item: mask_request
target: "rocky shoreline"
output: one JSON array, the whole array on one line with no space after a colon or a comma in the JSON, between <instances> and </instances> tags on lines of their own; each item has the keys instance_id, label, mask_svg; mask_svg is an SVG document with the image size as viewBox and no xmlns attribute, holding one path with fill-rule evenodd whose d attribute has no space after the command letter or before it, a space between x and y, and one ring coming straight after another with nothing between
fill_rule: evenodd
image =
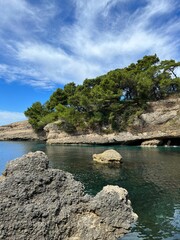
<instances>
[{"instance_id":1,"label":"rocky shoreline","mask_svg":"<svg viewBox=\"0 0 180 240\"><path fill-rule=\"evenodd\" d=\"M30 124L26 121L15 123L8 125L0 127L0 140L41 140L45 141L49 144L116 144L137 145L141 145L145 141L149 140L152 147L152 140L155 142L159 141L163 145L180 145L180 98L170 98L172 99L163 100L156 102L152 102L148 103L149 106L147 112L142 114L134 119L130 130L126 132L119 132L108 134L101 134L92 132L85 134L79 133L73 134L69 134L58 129L58 122L52 123L45 126L44 131L41 135L35 133ZM144 146L148 146L147 142Z\"/></svg>"},{"instance_id":2,"label":"rocky shoreline","mask_svg":"<svg viewBox=\"0 0 180 240\"><path fill-rule=\"evenodd\" d=\"M105 186L96 196L92 197L84 192L84 186L79 182L75 180L71 174L57 169L52 169L48 167L49 162L47 156L42 152L39 151L34 153L28 153L22 157L8 163L3 175L0 179L0 207L1 211L0 218L0 239L4 240L17 239L22 240L26 239L33 240L37 239L82 240L87 239L114 240L124 235L130 230L131 224L137 220L137 216L133 211L130 200L127 197L127 190L116 186Z\"/></svg>"},{"instance_id":3,"label":"rocky shoreline","mask_svg":"<svg viewBox=\"0 0 180 240\"><path fill-rule=\"evenodd\" d=\"M0 140L3 141L7 141L24 140L22 141L31 140L45 140L46 138L43 134L39 135L36 133L35 132L32 127L28 122L27 120L19 122L18 122L2 126L0 126Z\"/></svg>"},{"instance_id":4,"label":"rocky shoreline","mask_svg":"<svg viewBox=\"0 0 180 240\"><path fill-rule=\"evenodd\" d=\"M147 132L141 133L136 135L129 132L122 132L118 134L97 134L95 133L83 135L71 135L64 133L57 134L57 132L53 133L52 130L49 137L49 134L46 142L49 144L99 144L110 145L114 144L127 145L140 145L145 141L158 140L158 139L162 140L162 145L166 145L169 141L179 141L180 135L180 131L175 130L177 131L168 131L164 132L160 131L156 132Z\"/></svg>"}]
</instances>

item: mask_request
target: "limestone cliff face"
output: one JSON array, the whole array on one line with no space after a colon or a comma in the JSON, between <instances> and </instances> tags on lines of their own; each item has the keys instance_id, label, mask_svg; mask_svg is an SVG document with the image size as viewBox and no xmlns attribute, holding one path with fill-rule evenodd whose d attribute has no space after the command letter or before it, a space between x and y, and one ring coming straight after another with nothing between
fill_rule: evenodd
<instances>
[{"instance_id":1,"label":"limestone cliff face","mask_svg":"<svg viewBox=\"0 0 180 240\"><path fill-rule=\"evenodd\" d=\"M44 140L44 137L42 136L37 135L34 131L32 127L28 122L29 121L20 121L22 122L18 122L2 126L0 126L0 140L36 140Z\"/></svg>"},{"instance_id":2,"label":"limestone cliff face","mask_svg":"<svg viewBox=\"0 0 180 240\"><path fill-rule=\"evenodd\" d=\"M1 211L0 218L0 239L5 240L9 240L13 239L24 240L50 239L55 240L90 240L94 239L105 240L114 240L128 232L132 223L137 220L137 216L132 209L130 200L128 200L126 190L117 186L107 186L94 197L84 193L84 186L79 182L74 180L73 176L69 173L56 169L49 169L47 156L41 151L27 154L20 158L10 162L7 166L3 177L0 178L0 207Z\"/></svg>"},{"instance_id":3,"label":"limestone cliff face","mask_svg":"<svg viewBox=\"0 0 180 240\"><path fill-rule=\"evenodd\" d=\"M173 139L175 138L180 139L180 98L172 98L155 102L149 102L147 111L134 119L134 121L127 132L123 132L108 134L100 134L96 133L84 134L69 134L60 130L58 126L58 122L52 123L45 126L44 130L45 135L41 136L37 135L33 130L30 124L26 121L15 123L8 125L0 127L0 140L47 140L47 143L52 144L118 144L131 144L135 142L139 144L143 141L156 139L165 140L162 144L166 144L169 140L167 139Z\"/></svg>"},{"instance_id":4,"label":"limestone cliff face","mask_svg":"<svg viewBox=\"0 0 180 240\"><path fill-rule=\"evenodd\" d=\"M128 132L123 132L108 134L101 134L93 133L84 135L80 134L73 135L65 133L58 129L58 122L49 124L45 128L47 139L47 143L52 144L74 144L78 143L91 144L114 144L118 143L123 144L129 144L137 141L141 142L145 140L160 139L166 139L168 142L168 138L180 138L180 98L170 98L172 99L163 100L155 102L149 102L147 111L135 119L133 123Z\"/></svg>"},{"instance_id":5,"label":"limestone cliff face","mask_svg":"<svg viewBox=\"0 0 180 240\"><path fill-rule=\"evenodd\" d=\"M147 112L144 113L134 120L133 126L136 130L137 127L137 132L145 132L160 131L166 133L171 133L172 135L179 136L180 124L180 98L174 98L176 99L171 98L171 99L156 101L158 102L148 102L148 107Z\"/></svg>"}]
</instances>

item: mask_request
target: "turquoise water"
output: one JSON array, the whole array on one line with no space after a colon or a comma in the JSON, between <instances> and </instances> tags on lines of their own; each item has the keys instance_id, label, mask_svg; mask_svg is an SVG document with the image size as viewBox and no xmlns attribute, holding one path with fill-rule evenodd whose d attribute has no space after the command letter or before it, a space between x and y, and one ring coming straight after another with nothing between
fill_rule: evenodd
<instances>
[{"instance_id":1,"label":"turquoise water","mask_svg":"<svg viewBox=\"0 0 180 240\"><path fill-rule=\"evenodd\" d=\"M127 189L131 200L134 211L138 214L139 218L137 224L133 226L132 231L123 238L123 240L179 240L180 238L180 147L164 148L166 147L152 148L129 147L123 146L79 146L75 145L67 146L47 146L43 143L31 142L0 142L0 174L4 170L6 162L22 155L30 151L43 150L49 157L51 167L58 168L71 172L76 177L74 178L84 183L87 192L94 195L101 190L104 185L111 184L118 185ZM110 166L98 164L92 161L92 154L101 152L110 148L112 148L120 152L123 157L123 163L119 166Z\"/></svg>"}]
</instances>

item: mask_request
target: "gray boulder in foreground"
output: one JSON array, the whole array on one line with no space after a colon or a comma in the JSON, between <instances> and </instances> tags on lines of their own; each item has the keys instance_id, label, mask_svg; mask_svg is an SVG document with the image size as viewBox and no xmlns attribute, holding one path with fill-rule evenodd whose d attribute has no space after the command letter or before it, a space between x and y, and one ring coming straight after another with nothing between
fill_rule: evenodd
<instances>
[{"instance_id":1,"label":"gray boulder in foreground","mask_svg":"<svg viewBox=\"0 0 180 240\"><path fill-rule=\"evenodd\" d=\"M120 162L122 158L122 156L116 151L112 149L108 150L107 150L102 153L98 154L93 154L93 160L100 163L120 163Z\"/></svg>"},{"instance_id":2,"label":"gray boulder in foreground","mask_svg":"<svg viewBox=\"0 0 180 240\"><path fill-rule=\"evenodd\" d=\"M110 240L117 239L117 237L122 236L129 231L131 224L136 221L137 215L133 212L130 201L127 198L127 191L117 186L107 186L94 197L84 193L84 186L79 182L74 180L72 175L61 170L55 169L50 169L48 166L49 162L47 157L43 152L29 153L20 158L10 162L9 163L3 175L0 179L0 239L4 239L8 240L12 239L25 240L45 239L70 240L91 240L95 239Z\"/></svg>"}]
</instances>

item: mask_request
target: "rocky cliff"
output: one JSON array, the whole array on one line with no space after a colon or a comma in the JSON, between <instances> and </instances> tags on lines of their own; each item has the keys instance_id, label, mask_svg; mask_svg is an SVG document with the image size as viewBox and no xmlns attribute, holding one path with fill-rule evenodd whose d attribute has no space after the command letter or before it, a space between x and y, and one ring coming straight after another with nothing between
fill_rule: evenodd
<instances>
[{"instance_id":1,"label":"rocky cliff","mask_svg":"<svg viewBox=\"0 0 180 240\"><path fill-rule=\"evenodd\" d=\"M142 114L134 120L133 127L136 131L137 132L151 132L160 131L166 133L172 132L173 135L178 136L179 136L180 124L180 98L169 98L171 99L162 100L155 102L148 102L148 107L146 112Z\"/></svg>"},{"instance_id":2,"label":"rocky cliff","mask_svg":"<svg viewBox=\"0 0 180 240\"><path fill-rule=\"evenodd\" d=\"M133 123L129 127L127 132L123 132L108 134L88 133L90 134L69 134L59 129L58 122L52 123L45 126L44 131L45 129L44 136L38 136L33 130L30 124L26 121L21 122L8 125L0 127L0 140L39 140L37 139L46 140L47 138L47 143L52 144L133 144L140 145L143 141L152 140L160 140L161 144L166 145L180 145L180 98L176 97L177 98L172 98L155 102L149 102L148 104L147 111L134 119Z\"/></svg>"},{"instance_id":3,"label":"rocky cliff","mask_svg":"<svg viewBox=\"0 0 180 240\"><path fill-rule=\"evenodd\" d=\"M168 142L174 144L173 141L177 140L179 145L180 133L180 98L170 98L172 99L163 100L156 102L149 102L148 107L146 112L135 118L132 124L129 128L129 132L124 132L108 134L99 134L95 133L87 134L82 135L82 134L71 135L61 131L58 127L58 122L49 124L45 128L47 139L47 143L52 144L65 144L63 143L72 144L76 143L95 144L132 144L134 143L139 144L146 140L158 139L163 140L161 144L167 144Z\"/></svg>"},{"instance_id":4,"label":"rocky cliff","mask_svg":"<svg viewBox=\"0 0 180 240\"><path fill-rule=\"evenodd\" d=\"M90 240L94 239L105 240L114 240L128 232L132 223L136 221L137 216L132 209L130 200L127 199L127 191L117 186L107 186L94 197L84 193L84 187L81 183L74 180L71 174L60 170L50 169L48 166L48 160L46 155L42 152L36 152L25 155L21 158L12 161L8 164L3 176L0 179L0 239L8 240L12 239L25 240L45 239L72 240Z\"/></svg>"},{"instance_id":5,"label":"rocky cliff","mask_svg":"<svg viewBox=\"0 0 180 240\"><path fill-rule=\"evenodd\" d=\"M0 126L0 140L36 140L43 140L46 138L42 135L38 135L37 133L35 133L32 127L28 122L29 121L20 121L22 122L18 122L2 126Z\"/></svg>"}]
</instances>

